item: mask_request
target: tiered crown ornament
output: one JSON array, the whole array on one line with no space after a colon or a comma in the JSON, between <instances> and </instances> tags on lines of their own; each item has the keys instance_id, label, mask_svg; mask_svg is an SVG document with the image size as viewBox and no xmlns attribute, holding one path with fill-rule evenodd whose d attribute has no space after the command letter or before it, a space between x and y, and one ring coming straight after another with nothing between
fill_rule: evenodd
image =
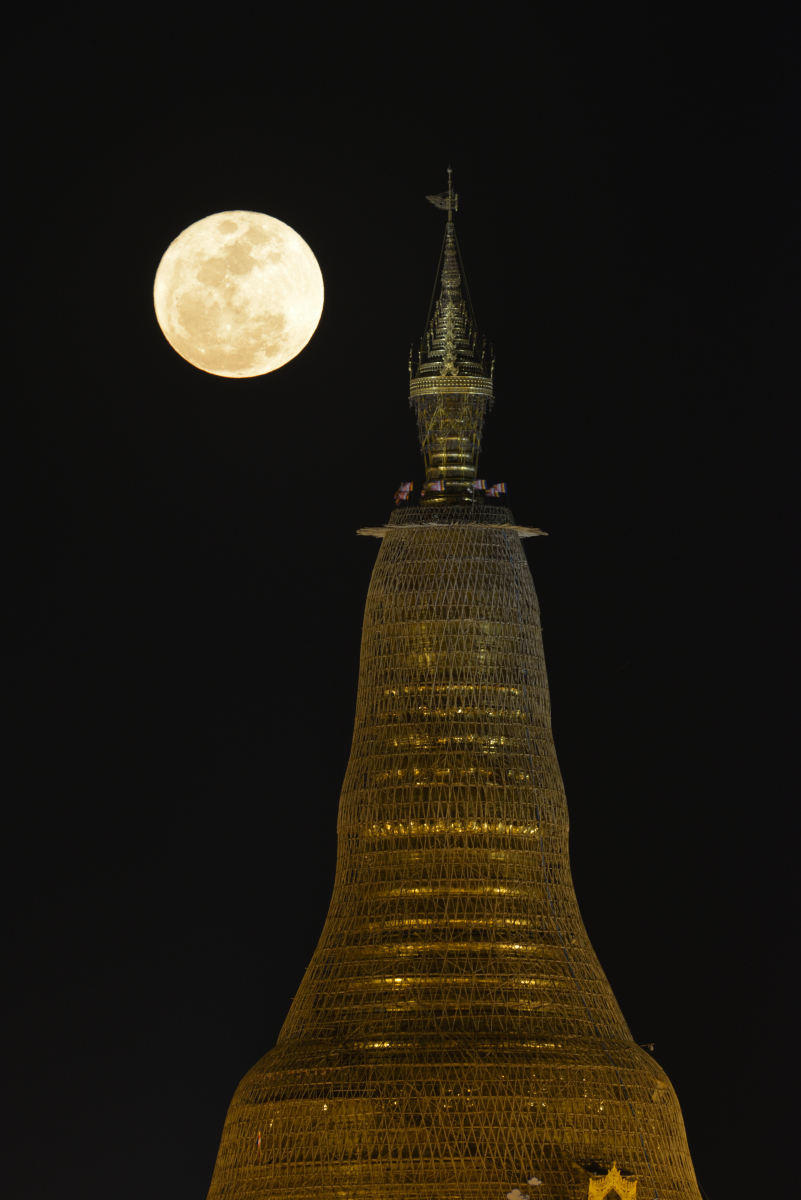
<instances>
[{"instance_id":1,"label":"tiered crown ornament","mask_svg":"<svg viewBox=\"0 0 801 1200\"><path fill-rule=\"evenodd\" d=\"M208 1200L505 1200L581 1200L601 1196L630 1200L700 1200L676 1095L655 1059L635 1044L584 930L569 871L567 806L552 737L538 602L520 538L528 533L504 506L471 504L481 421L492 388L461 301L452 251L454 198L449 190L442 294L412 386L427 465L448 486L435 502L397 507L384 527L364 531L382 538L365 611L354 738L340 802L338 859L333 897L321 938L275 1046L243 1079L230 1106Z\"/></svg>"},{"instance_id":2,"label":"tiered crown ornament","mask_svg":"<svg viewBox=\"0 0 801 1200\"><path fill-rule=\"evenodd\" d=\"M417 363L410 358L410 402L416 410L426 474L423 504L431 505L470 504L474 502L478 458L484 417L493 400L491 359L484 341L480 341L469 300L462 296L462 276L453 215L459 198L453 194L450 167L448 193L427 198L448 212L442 257L441 291L420 346Z\"/></svg>"}]
</instances>

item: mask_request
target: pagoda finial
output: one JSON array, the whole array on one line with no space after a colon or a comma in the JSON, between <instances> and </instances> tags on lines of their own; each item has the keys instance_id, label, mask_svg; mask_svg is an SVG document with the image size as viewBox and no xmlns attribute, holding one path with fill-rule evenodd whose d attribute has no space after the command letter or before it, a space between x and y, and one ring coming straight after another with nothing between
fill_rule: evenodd
<instances>
[{"instance_id":1,"label":"pagoda finial","mask_svg":"<svg viewBox=\"0 0 801 1200\"><path fill-rule=\"evenodd\" d=\"M463 276L453 216L458 207L458 196L453 192L452 169L448 166L448 191L426 198L448 214L443 247L439 295L421 344L418 363L410 363L411 385L410 402L415 406L426 469L424 504L469 504L477 500L476 476L484 414L492 401L492 369L486 360L485 343L479 338L469 300L465 301L462 292Z\"/></svg>"}]
</instances>

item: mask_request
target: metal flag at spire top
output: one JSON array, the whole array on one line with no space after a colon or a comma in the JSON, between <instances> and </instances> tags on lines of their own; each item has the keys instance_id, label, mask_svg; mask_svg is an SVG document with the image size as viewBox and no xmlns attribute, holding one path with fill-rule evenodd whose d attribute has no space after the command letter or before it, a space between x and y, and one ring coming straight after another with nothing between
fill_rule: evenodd
<instances>
[{"instance_id":1,"label":"metal flag at spire top","mask_svg":"<svg viewBox=\"0 0 801 1200\"><path fill-rule=\"evenodd\" d=\"M453 211L458 211L458 194L453 193L452 182L452 170L450 166L448 168L448 188L447 192L431 195L429 195L425 198L435 206L448 212L448 220L452 222L452 215Z\"/></svg>"}]
</instances>

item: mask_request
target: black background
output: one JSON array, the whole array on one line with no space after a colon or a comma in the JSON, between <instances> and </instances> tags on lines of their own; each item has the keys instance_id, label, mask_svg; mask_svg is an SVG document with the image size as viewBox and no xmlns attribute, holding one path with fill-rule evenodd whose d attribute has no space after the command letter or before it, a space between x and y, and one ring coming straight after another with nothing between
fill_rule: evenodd
<instances>
[{"instance_id":1,"label":"black background","mask_svg":"<svg viewBox=\"0 0 801 1200\"><path fill-rule=\"evenodd\" d=\"M407 348L423 333L444 218L424 201L454 167L460 242L479 325L496 346L496 407L486 423L481 475L507 481L514 517L550 533L525 544L542 605L556 740L571 809L574 882L589 933L637 1041L652 1042L681 1099L698 1178L710 1200L737 1195L754 1168L763 1194L788 1195L797 1175L791 1114L797 1086L791 894L796 875L795 700L791 454L798 390L796 325L798 48L788 5L743 9L561 5L486 9L166 9L55 13L25 28L10 126L18 214L6 225L6 246L23 257L12 301L8 412L16 428L8 507L13 530L11 649L16 653L6 851L10 873L8 1128L13 1197L204 1200L227 1107L239 1078L274 1042L322 926L334 876L336 804L351 740L363 603L378 544L354 530L386 520L400 479L422 479L414 419L408 407ZM265 211L293 225L317 254L327 292L320 328L302 355L273 375L241 382L205 375L178 358L157 328L151 282L166 245L194 220L231 207Z\"/></svg>"}]
</instances>

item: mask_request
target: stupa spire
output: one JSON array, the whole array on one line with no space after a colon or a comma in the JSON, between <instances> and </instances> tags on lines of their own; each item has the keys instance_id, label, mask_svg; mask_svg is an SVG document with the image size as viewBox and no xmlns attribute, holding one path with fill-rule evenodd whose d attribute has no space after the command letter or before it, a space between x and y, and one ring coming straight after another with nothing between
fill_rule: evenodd
<instances>
[{"instance_id":1,"label":"stupa spire","mask_svg":"<svg viewBox=\"0 0 801 1200\"><path fill-rule=\"evenodd\" d=\"M493 401L492 368L484 340L479 335L471 305L461 289L466 286L453 216L458 207L458 196L453 192L451 172L449 167L448 191L426 199L448 212L441 261L440 289L415 361L410 357L410 403L415 407L426 473L424 504L467 504L475 501L473 482L476 478L484 415Z\"/></svg>"},{"instance_id":2,"label":"stupa spire","mask_svg":"<svg viewBox=\"0 0 801 1200\"><path fill-rule=\"evenodd\" d=\"M208 1200L504 1200L700 1200L678 1102L665 1073L633 1038L587 936L573 887L568 850L568 809L552 733L539 604L520 538L530 534L504 505L472 505L471 482L484 408L493 394L462 308L463 270L456 254L446 260L431 345L411 381L428 468L446 483L445 507L397 507L383 527L359 531L382 539L365 607L354 731L339 807L337 866L330 912L275 1046L244 1076L230 1107ZM298 857L309 822L319 816L315 760L311 757L296 791ZM297 725L300 753L327 717L323 702L331 691L323 661L309 675L317 709ZM617 886L606 862L598 870L597 887ZM298 921L289 903L270 920ZM447 222L445 250L456 246L452 219Z\"/></svg>"}]
</instances>

